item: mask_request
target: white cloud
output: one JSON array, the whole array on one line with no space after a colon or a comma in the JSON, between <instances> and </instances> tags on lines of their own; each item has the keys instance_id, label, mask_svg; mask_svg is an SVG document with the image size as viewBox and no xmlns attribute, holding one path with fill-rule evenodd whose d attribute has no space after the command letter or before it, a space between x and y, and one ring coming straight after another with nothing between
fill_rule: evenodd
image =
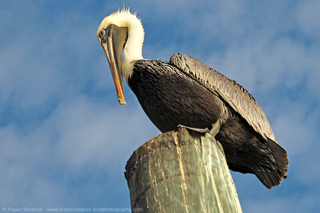
<instances>
[{"instance_id":1,"label":"white cloud","mask_svg":"<svg viewBox=\"0 0 320 213\"><path fill-rule=\"evenodd\" d=\"M128 206L128 200L124 201L122 196L129 196L123 175L125 163L136 148L159 133L145 115L135 99L134 95L126 90L128 105L119 106L105 57L95 35L97 26L104 16L122 7L123 3L104 3L91 1L84 4L55 6L54 3L38 5L32 3L0 8L0 26L5 35L0 42L0 107L15 107L15 113L7 117L11 122L0 121L0 165L2 173L0 184L0 199L4 204L83 205L106 202L111 206L114 201ZM319 101L319 47L317 40L319 32L318 15L318 1L311 1L292 3L288 1L246 2L224 1L173 1L161 2L157 1L141 2L131 7L133 11L137 10L148 32L144 52L145 57L167 60L174 52L183 52L195 57L242 84L262 102L271 118L274 131L279 143L288 150L290 162L288 178L282 186L268 192L255 176L238 174L241 178L236 177L245 212L297 211L306 209L314 211L318 205L314 191L319 188L318 181L320 177L317 136L319 112L316 108ZM93 201L88 197L97 193L100 201ZM262 197L257 200L251 198L259 192ZM248 186L253 187L254 192L246 190ZM304 191L300 194L300 189L305 186ZM16 26L21 26L17 32ZM126 1L129 5L134 3Z\"/></svg>"},{"instance_id":2,"label":"white cloud","mask_svg":"<svg viewBox=\"0 0 320 213\"><path fill-rule=\"evenodd\" d=\"M56 86L63 82L63 78L59 72L53 67L47 66L46 61L39 60L39 55L33 52L28 44L24 45L18 44L20 45L13 45L3 50L0 54L1 65L0 89L1 87L0 98L1 101L6 101L14 95L19 100L19 104L23 107L33 105L39 105L45 102L51 96L59 92L61 88Z\"/></svg>"},{"instance_id":3,"label":"white cloud","mask_svg":"<svg viewBox=\"0 0 320 213\"><path fill-rule=\"evenodd\" d=\"M318 0L307 0L309 1L305 1L301 2L298 8L297 15L296 17L299 24L299 28L304 32L313 38L317 39L319 42L320 30L320 24L318 20L320 19L320 13L319 15L320 5L320 1Z\"/></svg>"},{"instance_id":4,"label":"white cloud","mask_svg":"<svg viewBox=\"0 0 320 213\"><path fill-rule=\"evenodd\" d=\"M137 106L111 108L104 104L98 104L92 103L82 96L60 105L44 123L44 124L34 131L26 133L22 133L12 127L0 128L0 135L1 139L0 156L2 175L1 187L2 191L1 195L3 203L14 205L26 205L31 203L34 205L47 206L64 203L69 205L79 202L71 198L66 198L68 193L65 188L69 187L67 182L86 175L93 169L106 173L106 172L124 180L123 172L126 163L133 151L145 142L158 134L157 130L153 127ZM87 184L96 184L89 181L82 186L87 188ZM54 177L46 176L53 173ZM41 197L40 202L35 201Z\"/></svg>"},{"instance_id":5,"label":"white cloud","mask_svg":"<svg viewBox=\"0 0 320 213\"><path fill-rule=\"evenodd\" d=\"M259 91L267 91L280 84L285 89L290 89L297 86L305 77L310 76L317 77L317 70L314 68L319 66L318 56L319 52L314 52L314 50L307 48L302 44L292 40L291 38L272 39L263 37L256 39L249 37L244 43L240 44L232 45L227 49L225 53L217 52L212 53L206 60L209 65L229 77L236 80L241 84L242 84L251 92L259 89Z\"/></svg>"},{"instance_id":6,"label":"white cloud","mask_svg":"<svg viewBox=\"0 0 320 213\"><path fill-rule=\"evenodd\" d=\"M308 106L303 104L288 103L287 101L286 105L293 105L293 107L287 107L280 111L274 121L273 126L277 135L279 142L282 141L287 148L289 153L292 155L298 155L304 153L315 145L317 145L312 143L316 140L316 134L317 136L316 129L318 128L313 125L314 121L316 121L320 113L311 113L311 116L308 112Z\"/></svg>"},{"instance_id":7,"label":"white cloud","mask_svg":"<svg viewBox=\"0 0 320 213\"><path fill-rule=\"evenodd\" d=\"M80 168L88 162L96 164L96 166L111 167L123 166L123 163L130 153L145 142L138 139L152 137L151 129L154 135L156 128L150 128L150 123L143 114L142 110L137 108L137 106L127 106L123 107L119 106L115 108L102 104L91 103L86 99L82 97L67 103L58 108L52 122L49 122L49 128L55 128L58 134L57 155L72 167L79 167ZM120 156L125 156L120 158L124 161L119 162ZM144 133L148 137L142 137ZM114 102L117 102L115 97Z\"/></svg>"},{"instance_id":8,"label":"white cloud","mask_svg":"<svg viewBox=\"0 0 320 213\"><path fill-rule=\"evenodd\" d=\"M301 199L296 197L292 198L291 196L287 197L272 199L268 200L262 199L262 201L256 201L248 203L247 202L244 210L243 208L243 212L260 212L258 213L281 212L287 213L296 212L316 212L319 207L319 205L317 201L316 194L312 193Z\"/></svg>"}]
</instances>

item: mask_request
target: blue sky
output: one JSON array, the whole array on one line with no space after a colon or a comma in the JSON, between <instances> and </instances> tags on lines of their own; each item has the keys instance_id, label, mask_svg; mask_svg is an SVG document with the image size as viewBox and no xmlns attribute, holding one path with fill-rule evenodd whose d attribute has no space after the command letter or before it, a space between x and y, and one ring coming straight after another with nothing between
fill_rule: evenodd
<instances>
[{"instance_id":1,"label":"blue sky","mask_svg":"<svg viewBox=\"0 0 320 213\"><path fill-rule=\"evenodd\" d=\"M38 0L28 1L0 1L0 210L4 207L24 208L94 207L121 208L130 207L129 192L123 172L127 161L134 150L148 140L160 134L144 113L134 95L129 88L125 86L126 106L119 105L106 58L96 38L96 31L102 19L125 5L136 11L144 26L146 35L143 52L144 58L168 60L173 53L181 52L199 59L230 78L235 80L249 90L264 110L269 120L278 141L288 152L290 163L288 177L281 185L270 190L266 189L254 175L246 175L232 172L242 207L244 212L315 212L320 209L320 157L319 152L320 104L320 40L320 0L288 1L249 1L222 0L160 1L104 1L100 0L80 1L50 1Z\"/></svg>"}]
</instances>

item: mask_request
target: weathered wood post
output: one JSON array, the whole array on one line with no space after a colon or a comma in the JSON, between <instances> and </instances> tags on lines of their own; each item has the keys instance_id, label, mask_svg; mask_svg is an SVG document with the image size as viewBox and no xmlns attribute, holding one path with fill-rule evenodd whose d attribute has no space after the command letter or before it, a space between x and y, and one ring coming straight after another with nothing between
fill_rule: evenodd
<instances>
[{"instance_id":1,"label":"weathered wood post","mask_svg":"<svg viewBox=\"0 0 320 213\"><path fill-rule=\"evenodd\" d=\"M228 167L222 147L210 134L202 135L196 132L189 131L181 127L177 132L173 131L159 135L144 144L135 151L127 162L125 176L127 180L130 192L131 204L132 211L153 212L218 212L235 213L242 212L235 187Z\"/></svg>"}]
</instances>

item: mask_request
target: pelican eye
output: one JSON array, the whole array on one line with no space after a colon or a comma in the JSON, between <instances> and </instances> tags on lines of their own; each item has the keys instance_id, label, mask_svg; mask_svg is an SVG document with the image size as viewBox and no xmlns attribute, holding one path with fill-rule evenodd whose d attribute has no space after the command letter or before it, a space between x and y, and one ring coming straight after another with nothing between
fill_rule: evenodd
<instances>
[{"instance_id":1,"label":"pelican eye","mask_svg":"<svg viewBox=\"0 0 320 213\"><path fill-rule=\"evenodd\" d=\"M106 32L105 30L101 30L99 33L99 37L102 38L105 36Z\"/></svg>"}]
</instances>

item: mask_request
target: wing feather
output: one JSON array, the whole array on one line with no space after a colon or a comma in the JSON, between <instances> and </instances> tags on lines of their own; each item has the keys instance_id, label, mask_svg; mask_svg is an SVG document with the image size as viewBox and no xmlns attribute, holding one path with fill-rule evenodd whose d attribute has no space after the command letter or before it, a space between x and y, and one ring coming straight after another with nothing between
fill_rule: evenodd
<instances>
[{"instance_id":1,"label":"wing feather","mask_svg":"<svg viewBox=\"0 0 320 213\"><path fill-rule=\"evenodd\" d=\"M170 63L178 68L183 72L194 78L214 93L219 94L223 100L227 103L248 122L248 124L252 126L255 131L259 133L262 137L270 139L277 143L277 142L266 116L264 112L250 93L244 88L239 84L216 71L207 65L196 59L187 55L179 53L173 54L170 59Z\"/></svg>"}]
</instances>

